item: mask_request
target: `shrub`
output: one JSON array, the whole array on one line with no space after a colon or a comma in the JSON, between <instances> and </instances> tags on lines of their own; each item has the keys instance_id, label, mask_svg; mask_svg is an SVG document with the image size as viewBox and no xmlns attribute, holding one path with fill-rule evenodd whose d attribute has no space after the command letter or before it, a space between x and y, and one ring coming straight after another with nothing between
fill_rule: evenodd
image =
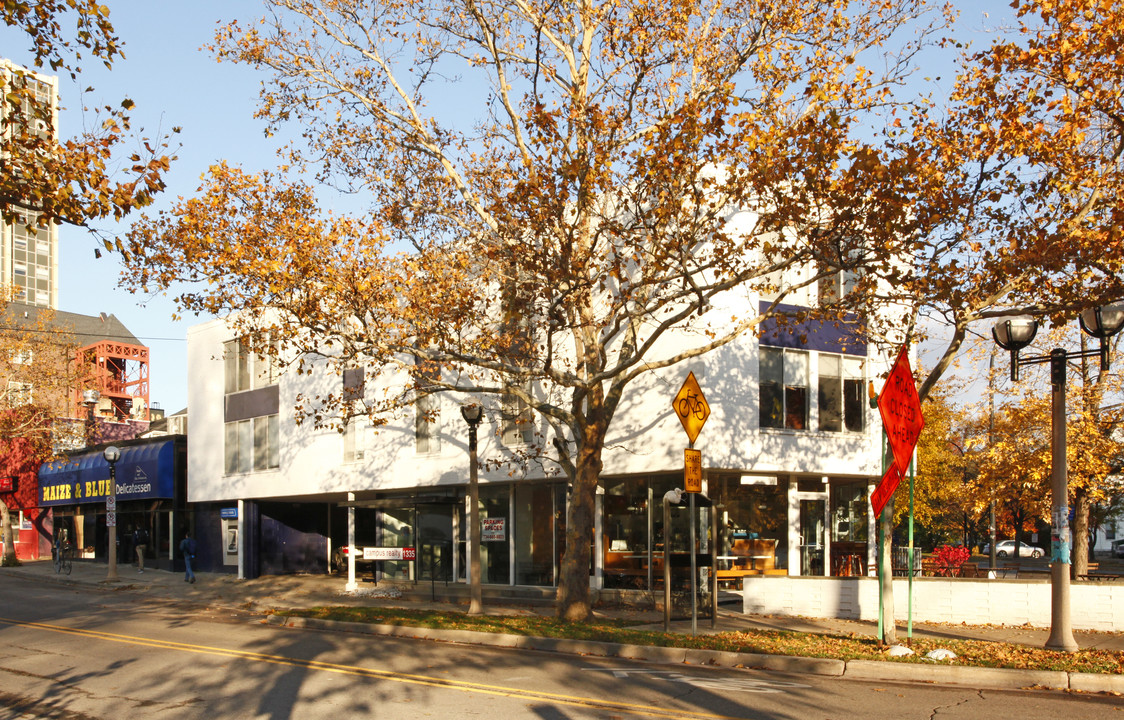
<instances>
[{"instance_id":1,"label":"shrub","mask_svg":"<svg viewBox=\"0 0 1124 720\"><path fill-rule=\"evenodd\" d=\"M964 547L952 547L946 544L934 550L934 558L936 562L936 576L953 577L959 575L960 567L970 559L970 551Z\"/></svg>"}]
</instances>

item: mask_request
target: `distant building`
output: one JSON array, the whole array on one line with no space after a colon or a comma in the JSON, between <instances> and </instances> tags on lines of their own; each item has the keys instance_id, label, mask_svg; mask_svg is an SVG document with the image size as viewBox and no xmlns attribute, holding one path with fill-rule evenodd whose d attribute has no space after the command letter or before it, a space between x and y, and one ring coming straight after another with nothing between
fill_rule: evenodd
<instances>
[{"instance_id":1,"label":"distant building","mask_svg":"<svg viewBox=\"0 0 1124 720\"><path fill-rule=\"evenodd\" d=\"M19 209L16 222L6 222L0 217L0 285L16 289L18 299L31 305L58 309L58 265L59 245L57 224L50 223L44 227L37 227L38 215L33 204L29 202L29 206ZM50 134L52 142L57 136L57 109L58 105L57 78L36 73L0 58L0 88L7 97L9 87L22 82L31 86L34 100L44 111L39 118L33 118L25 100L23 117L31 117L41 133ZM7 103L0 103L0 133L11 132L5 121L9 113Z\"/></svg>"}]
</instances>

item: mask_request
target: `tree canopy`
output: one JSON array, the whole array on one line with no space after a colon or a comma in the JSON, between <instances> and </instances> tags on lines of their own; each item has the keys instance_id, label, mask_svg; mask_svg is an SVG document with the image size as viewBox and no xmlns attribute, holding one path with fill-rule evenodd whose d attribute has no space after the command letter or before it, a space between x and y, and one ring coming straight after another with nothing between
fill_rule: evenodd
<instances>
[{"instance_id":1,"label":"tree canopy","mask_svg":"<svg viewBox=\"0 0 1124 720\"><path fill-rule=\"evenodd\" d=\"M83 59L96 59L109 67L122 54L122 43L114 33L107 8L94 0L47 0L30 3L17 0L5 0L0 7L0 17L9 26L20 30L29 39L33 70L6 63L0 67L0 86L4 97L0 104L0 148L3 160L0 176L0 220L42 227L54 222L85 226L92 220L103 218L120 219L136 208L146 207L164 187L163 178L171 163L167 137L152 141L134 137L128 115L134 103L125 97L118 106L105 106L97 112L89 130L61 140L54 100L57 88L54 80L38 75L34 68L66 73L77 81ZM120 243L104 239L109 250L124 250ZM135 140L138 150L123 152L123 145ZM63 27L71 21L76 26L73 35Z\"/></svg>"}]
</instances>

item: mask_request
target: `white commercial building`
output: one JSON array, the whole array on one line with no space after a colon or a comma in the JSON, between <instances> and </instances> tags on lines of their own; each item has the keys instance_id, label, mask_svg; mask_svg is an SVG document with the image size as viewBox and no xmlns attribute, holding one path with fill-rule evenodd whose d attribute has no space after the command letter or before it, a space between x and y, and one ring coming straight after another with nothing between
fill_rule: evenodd
<instances>
[{"instance_id":1,"label":"white commercial building","mask_svg":"<svg viewBox=\"0 0 1124 720\"><path fill-rule=\"evenodd\" d=\"M781 329L773 322L710 354L635 380L611 425L598 492L592 587L650 589L660 582L665 544L661 501L667 491L683 485L685 434L672 402L690 370L696 378L712 411L695 445L703 453L704 493L717 510L720 578L735 581L752 574L820 575L865 574L874 554L869 492L882 475L881 421L867 400L867 386L885 372L896 350L862 342L849 326L807 324ZM381 561L375 568L382 578L459 581L466 579L467 427L458 409L469 399L449 392L428 397L422 406L375 428L354 421L342 430L293 421L298 394L349 393L374 394L396 379L364 376L363 370L297 376L243 351L230 324L220 318L189 330L189 502L195 503L197 538L203 544L223 543L229 569L247 576L298 571L325 572L347 541L351 521L357 548L410 548L401 560ZM546 426L520 425L487 399L480 434L483 581L490 584L548 586L556 584L565 530L566 479L547 463L509 463L526 444L543 440ZM829 288L812 286L785 300L807 306ZM677 519L670 533L673 553L687 545ZM708 514L700 512L701 534L706 537ZM765 303L766 299L750 295L742 302ZM692 342L684 335L664 342Z\"/></svg>"}]
</instances>

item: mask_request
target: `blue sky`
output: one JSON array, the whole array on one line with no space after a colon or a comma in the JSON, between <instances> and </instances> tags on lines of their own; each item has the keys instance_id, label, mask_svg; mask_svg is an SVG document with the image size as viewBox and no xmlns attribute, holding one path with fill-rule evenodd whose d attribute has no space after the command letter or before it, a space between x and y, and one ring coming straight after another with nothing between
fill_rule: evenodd
<instances>
[{"instance_id":1,"label":"blue sky","mask_svg":"<svg viewBox=\"0 0 1124 720\"><path fill-rule=\"evenodd\" d=\"M218 22L259 17L262 7L257 1L207 0L176 1L104 0L119 37L124 41L125 59L118 60L110 73L91 61L77 84L60 77L62 135L76 134L89 118L80 112L82 106L116 105L126 96L135 101L134 128L154 137L180 126L178 158L167 178L168 189L150 212L167 207L177 196L191 196L207 167L221 159L253 170L274 167L277 140L265 138L260 122L252 118L261 79L253 70L225 63L220 65L201 47L210 41ZM117 287L120 268L117 258L103 253L102 259L94 260L96 241L82 229L63 226L61 233L59 309L93 315L103 312L114 314L151 349L151 400L170 413L186 407L186 330L201 318L173 321L174 304L169 298L135 295ZM1006 1L994 0L972 3L960 0L965 13L961 26L973 31L1010 13ZM0 55L27 65L29 58L24 37L0 27ZM126 224L99 223L110 235L127 232ZM93 94L79 94L87 85L94 88Z\"/></svg>"}]
</instances>

